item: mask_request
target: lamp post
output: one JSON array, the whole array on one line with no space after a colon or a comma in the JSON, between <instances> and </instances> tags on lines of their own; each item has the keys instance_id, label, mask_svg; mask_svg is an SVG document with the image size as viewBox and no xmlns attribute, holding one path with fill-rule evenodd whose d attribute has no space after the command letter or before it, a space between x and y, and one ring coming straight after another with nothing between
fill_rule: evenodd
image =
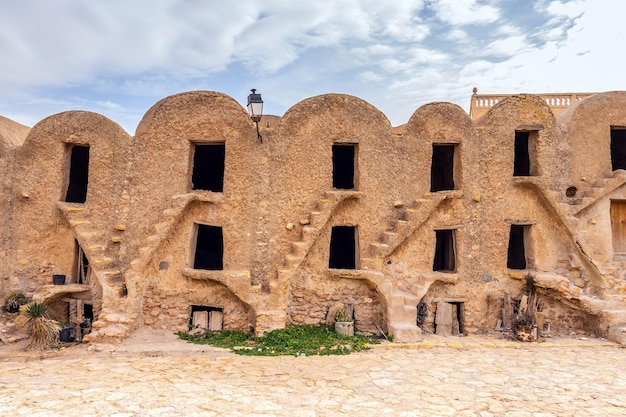
<instances>
[{"instance_id":1,"label":"lamp post","mask_svg":"<svg viewBox=\"0 0 626 417\"><path fill-rule=\"evenodd\" d=\"M256 89L251 89L251 94L248 95L248 101L247 108L252 120L256 125L258 138L262 143L262 137L259 132L259 121L261 120L263 108L263 101L260 94L256 94Z\"/></svg>"}]
</instances>

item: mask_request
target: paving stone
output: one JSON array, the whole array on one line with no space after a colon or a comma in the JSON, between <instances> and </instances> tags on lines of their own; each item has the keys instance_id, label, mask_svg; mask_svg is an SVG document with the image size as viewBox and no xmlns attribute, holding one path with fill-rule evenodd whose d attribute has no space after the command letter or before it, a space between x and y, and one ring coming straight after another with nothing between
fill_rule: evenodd
<instances>
[{"instance_id":1,"label":"paving stone","mask_svg":"<svg viewBox=\"0 0 626 417\"><path fill-rule=\"evenodd\" d=\"M176 344L178 350L159 350L161 346L149 346L150 350L138 351L131 346L104 346L100 352L82 345L44 353L24 352L0 356L0 415L28 415L63 416L70 410L85 416L300 416L441 416L514 417L593 416L626 416L626 349L601 340L582 341L574 339L553 340L550 344L524 344L486 338L456 338L451 349L448 338L435 338L425 341L429 349L420 348L418 344L402 348L381 345L370 351L347 356L313 357L243 357L208 347Z\"/></svg>"}]
</instances>

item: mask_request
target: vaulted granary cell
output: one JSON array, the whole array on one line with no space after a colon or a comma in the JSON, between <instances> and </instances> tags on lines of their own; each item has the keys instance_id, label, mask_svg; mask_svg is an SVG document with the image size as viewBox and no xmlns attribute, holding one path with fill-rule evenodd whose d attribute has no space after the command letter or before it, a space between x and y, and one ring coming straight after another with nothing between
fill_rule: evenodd
<instances>
[{"instance_id":1,"label":"vaulted granary cell","mask_svg":"<svg viewBox=\"0 0 626 417\"><path fill-rule=\"evenodd\" d=\"M87 195L89 166L89 146L73 145L69 145L70 158L69 177L68 186L65 198L65 202L76 203L85 203Z\"/></svg>"},{"instance_id":2,"label":"vaulted granary cell","mask_svg":"<svg viewBox=\"0 0 626 417\"><path fill-rule=\"evenodd\" d=\"M353 226L333 226L331 234L329 267L335 269L356 269L356 264L357 256L356 252L357 248L357 228Z\"/></svg>"},{"instance_id":3,"label":"vaulted granary cell","mask_svg":"<svg viewBox=\"0 0 626 417\"><path fill-rule=\"evenodd\" d=\"M507 268L512 269L526 269L527 265L526 262L526 256L525 239L529 226L521 225L511 225L510 229L507 260Z\"/></svg>"},{"instance_id":4,"label":"vaulted granary cell","mask_svg":"<svg viewBox=\"0 0 626 417\"><path fill-rule=\"evenodd\" d=\"M203 190L215 192L223 192L223 187L225 163L225 143L201 144L195 143L193 149L192 190Z\"/></svg>"},{"instance_id":5,"label":"vaulted granary cell","mask_svg":"<svg viewBox=\"0 0 626 417\"><path fill-rule=\"evenodd\" d=\"M333 188L338 189L355 189L355 171L356 165L355 161L356 153L356 144L334 144L332 148L333 178Z\"/></svg>"},{"instance_id":6,"label":"vaulted granary cell","mask_svg":"<svg viewBox=\"0 0 626 417\"><path fill-rule=\"evenodd\" d=\"M626 169L626 127L611 127L610 146L611 156L612 170Z\"/></svg>"},{"instance_id":7,"label":"vaulted granary cell","mask_svg":"<svg viewBox=\"0 0 626 417\"><path fill-rule=\"evenodd\" d=\"M436 235L435 254L433 266L433 271L450 272L454 272L456 269L456 260L455 245L454 230L435 230Z\"/></svg>"},{"instance_id":8,"label":"vaulted granary cell","mask_svg":"<svg viewBox=\"0 0 626 417\"><path fill-rule=\"evenodd\" d=\"M195 252L194 257L194 269L215 270L223 270L223 253L224 249L222 228L218 226L213 226L201 224L197 224Z\"/></svg>"},{"instance_id":9,"label":"vaulted granary cell","mask_svg":"<svg viewBox=\"0 0 626 417\"><path fill-rule=\"evenodd\" d=\"M446 190L452 190L455 188L454 177L454 163L455 145L451 144L433 144L432 154L431 175L431 192L434 192Z\"/></svg>"}]
</instances>

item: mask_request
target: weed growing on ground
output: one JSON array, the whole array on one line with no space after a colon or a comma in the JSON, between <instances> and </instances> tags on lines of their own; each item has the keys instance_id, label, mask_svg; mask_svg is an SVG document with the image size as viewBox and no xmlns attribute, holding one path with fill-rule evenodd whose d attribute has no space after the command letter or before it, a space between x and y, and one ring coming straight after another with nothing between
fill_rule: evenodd
<instances>
[{"instance_id":1,"label":"weed growing on ground","mask_svg":"<svg viewBox=\"0 0 626 417\"><path fill-rule=\"evenodd\" d=\"M349 337L338 334L332 325L291 325L283 329L275 330L267 333L262 337L256 337L246 332L225 330L214 332L208 331L198 335L192 335L182 332L176 333L180 338L196 344L206 344L218 347L227 348L238 354L256 356L272 356L287 355L300 356L323 355L344 355L369 349L371 344L381 343L378 339L361 335Z\"/></svg>"}]
</instances>

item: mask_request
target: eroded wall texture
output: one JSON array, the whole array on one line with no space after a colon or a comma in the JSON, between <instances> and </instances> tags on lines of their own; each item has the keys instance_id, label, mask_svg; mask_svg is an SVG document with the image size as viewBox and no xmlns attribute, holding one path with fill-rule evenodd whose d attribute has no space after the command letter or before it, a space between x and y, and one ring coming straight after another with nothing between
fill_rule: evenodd
<instances>
[{"instance_id":1,"label":"eroded wall texture","mask_svg":"<svg viewBox=\"0 0 626 417\"><path fill-rule=\"evenodd\" d=\"M449 103L432 103L418 108L403 129L393 129L385 116L367 102L352 96L332 94L309 98L293 106L281 117L265 117L260 124L262 141L244 108L232 98L217 92L194 91L165 98L149 109L132 137L102 115L79 111L56 114L20 134L4 134L0 143L1 251L2 299L16 289L56 306L57 315L67 314L66 304L79 299L78 312L93 316L93 330L84 340L120 340L141 325L182 331L194 324L194 311L219 311L223 328L249 330L260 333L292 323L326 323L330 311L341 305L352 308L357 332L390 332L397 341L419 341L423 330L438 331L437 309L452 305L463 333L490 331L503 322L506 303L520 304L530 279L541 300L540 311L553 331L586 330L623 342L626 319L626 190L626 104L626 92L597 93L573 105L557 118L539 96L517 95L501 101L475 122L459 107ZM66 286L50 286L53 273L67 275ZM83 197L68 197L73 186L87 189Z\"/></svg>"}]
</instances>

